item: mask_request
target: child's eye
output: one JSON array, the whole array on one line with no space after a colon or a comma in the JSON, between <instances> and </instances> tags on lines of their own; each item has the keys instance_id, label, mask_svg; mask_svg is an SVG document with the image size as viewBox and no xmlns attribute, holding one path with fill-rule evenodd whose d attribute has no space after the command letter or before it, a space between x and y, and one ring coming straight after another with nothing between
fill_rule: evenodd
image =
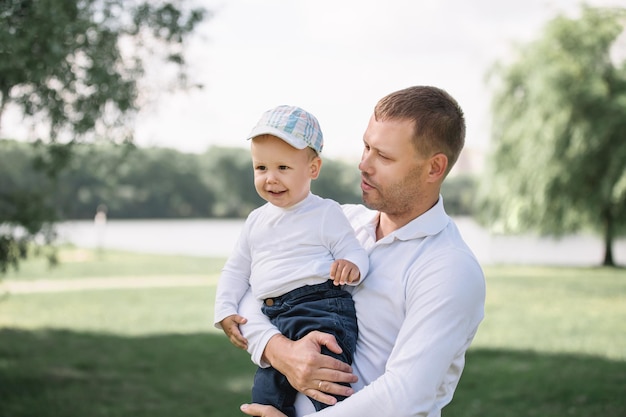
<instances>
[{"instance_id":1,"label":"child's eye","mask_svg":"<svg viewBox=\"0 0 626 417\"><path fill-rule=\"evenodd\" d=\"M266 169L266 167L262 165L259 165L255 167L255 169L261 171L265 171Z\"/></svg>"},{"instance_id":2,"label":"child's eye","mask_svg":"<svg viewBox=\"0 0 626 417\"><path fill-rule=\"evenodd\" d=\"M287 170L289 167L285 165L281 165L280 167L279 165L279 169L282 170Z\"/></svg>"}]
</instances>

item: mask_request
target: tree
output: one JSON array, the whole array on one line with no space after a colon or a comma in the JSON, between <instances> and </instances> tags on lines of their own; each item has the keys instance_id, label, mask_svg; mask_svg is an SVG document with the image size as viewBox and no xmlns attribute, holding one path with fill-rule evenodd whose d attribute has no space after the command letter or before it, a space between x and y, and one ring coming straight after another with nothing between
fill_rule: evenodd
<instances>
[{"instance_id":1,"label":"tree","mask_svg":"<svg viewBox=\"0 0 626 417\"><path fill-rule=\"evenodd\" d=\"M472 216L474 213L477 183L477 178L472 175L456 175L452 176L448 176L442 185L441 191L445 204L446 212L452 216Z\"/></svg>"},{"instance_id":2,"label":"tree","mask_svg":"<svg viewBox=\"0 0 626 417\"><path fill-rule=\"evenodd\" d=\"M125 0L0 0L0 122L5 109L11 104L17 107L38 134L31 139L38 144L39 155L34 163L53 180L71 156L73 144L82 141L102 139L118 142L132 141L132 119L140 106L140 82L147 66L166 62L158 68L162 71L175 70L176 87L186 87L184 43L207 15L204 9L190 7L184 2ZM41 230L38 226L55 221L55 213L49 210L30 210L25 214L12 195L3 195L0 211L0 271L6 270L7 264L17 264L17 249ZM13 230L21 226L27 226L20 243ZM29 196L33 205L37 205L37 196Z\"/></svg>"},{"instance_id":3,"label":"tree","mask_svg":"<svg viewBox=\"0 0 626 417\"><path fill-rule=\"evenodd\" d=\"M105 200L101 201L109 206L111 215L118 218L191 218L210 217L215 200L213 193L202 180L199 159L197 155L182 153L172 149L164 148L150 148L134 150L123 163L116 175L118 185L109 201Z\"/></svg>"},{"instance_id":4,"label":"tree","mask_svg":"<svg viewBox=\"0 0 626 417\"><path fill-rule=\"evenodd\" d=\"M329 159L322 155L323 162L319 177L311 183L311 188L312 192L324 198L329 198L343 204L348 203L354 204L361 203L360 174L356 163L351 164L346 162Z\"/></svg>"},{"instance_id":5,"label":"tree","mask_svg":"<svg viewBox=\"0 0 626 417\"><path fill-rule=\"evenodd\" d=\"M54 203L51 197L55 194L50 191L54 184L46 175L31 168L33 151L29 144L7 141L0 141L0 217L2 221L0 225L0 274L5 272L10 265L16 266L17 261L26 255L29 237L41 233L47 242L53 237L44 220L53 216L54 212Z\"/></svg>"},{"instance_id":6,"label":"tree","mask_svg":"<svg viewBox=\"0 0 626 417\"><path fill-rule=\"evenodd\" d=\"M184 153L168 148L137 148L131 145L119 146L108 143L75 145L74 157L60 175L55 206L64 219L93 219L97 206L106 205L109 218L198 218L211 216L215 199L211 190L202 179L198 156Z\"/></svg>"},{"instance_id":7,"label":"tree","mask_svg":"<svg viewBox=\"0 0 626 417\"><path fill-rule=\"evenodd\" d=\"M539 231L544 234L559 236L565 233L588 230L602 234L605 246L603 265L614 266L612 245L616 237L626 232L626 63L624 59L625 48L616 41L624 31L625 9L594 8L582 6L580 18L557 17L547 24L540 38L520 48L516 60L510 63L501 63L493 69L490 80L495 93L493 97L493 149L485 179L481 184L481 205L477 211L482 222L501 232Z\"/></svg>"},{"instance_id":8,"label":"tree","mask_svg":"<svg viewBox=\"0 0 626 417\"><path fill-rule=\"evenodd\" d=\"M201 157L201 164L205 183L210 185L215 195L220 197L215 200L213 213L218 217L228 217L235 218L247 216L251 211L264 203L255 190L253 178L254 176L250 152L241 148L232 148L215 146L208 149Z\"/></svg>"}]
</instances>

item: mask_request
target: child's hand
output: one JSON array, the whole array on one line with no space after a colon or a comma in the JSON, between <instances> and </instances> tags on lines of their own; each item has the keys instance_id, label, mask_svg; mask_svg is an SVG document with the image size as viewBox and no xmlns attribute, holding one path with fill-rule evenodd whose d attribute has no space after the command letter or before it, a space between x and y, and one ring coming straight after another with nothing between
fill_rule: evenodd
<instances>
[{"instance_id":1,"label":"child's hand","mask_svg":"<svg viewBox=\"0 0 626 417\"><path fill-rule=\"evenodd\" d=\"M330 272L330 276L333 281L334 285L343 285L347 283L353 283L357 282L360 278L360 272L357 266L351 262L344 259L340 259L334 261L331 266Z\"/></svg>"},{"instance_id":2,"label":"child's hand","mask_svg":"<svg viewBox=\"0 0 626 417\"><path fill-rule=\"evenodd\" d=\"M245 324L247 321L247 319L239 315L233 314L223 319L220 323L224 332L228 337L232 344L239 348L243 349L247 349L247 339L245 339L240 331L239 326L241 324Z\"/></svg>"}]
</instances>

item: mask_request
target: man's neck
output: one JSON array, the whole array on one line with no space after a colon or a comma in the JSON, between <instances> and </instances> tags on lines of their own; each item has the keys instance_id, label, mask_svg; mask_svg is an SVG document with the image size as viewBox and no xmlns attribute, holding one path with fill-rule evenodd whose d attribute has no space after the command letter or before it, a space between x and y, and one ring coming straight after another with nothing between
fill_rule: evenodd
<instances>
[{"instance_id":1,"label":"man's neck","mask_svg":"<svg viewBox=\"0 0 626 417\"><path fill-rule=\"evenodd\" d=\"M378 224L376 228L376 240L379 240L407 224L414 219L398 219L381 212L379 215L379 219Z\"/></svg>"},{"instance_id":2,"label":"man's neck","mask_svg":"<svg viewBox=\"0 0 626 417\"><path fill-rule=\"evenodd\" d=\"M383 212L379 212L378 223L376 229L376 240L379 240L393 232L401 228L426 212L436 205L438 201L438 197L435 198L433 203L419 208L409 213L405 213L402 215L395 215Z\"/></svg>"}]
</instances>

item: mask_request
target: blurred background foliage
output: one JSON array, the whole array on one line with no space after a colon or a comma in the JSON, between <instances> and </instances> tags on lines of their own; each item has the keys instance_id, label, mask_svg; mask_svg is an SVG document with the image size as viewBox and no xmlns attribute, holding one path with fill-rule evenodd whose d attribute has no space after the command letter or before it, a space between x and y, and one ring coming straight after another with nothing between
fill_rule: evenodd
<instances>
[{"instance_id":1,"label":"blurred background foliage","mask_svg":"<svg viewBox=\"0 0 626 417\"><path fill-rule=\"evenodd\" d=\"M58 201L64 194L58 177L63 169L70 164L75 145L87 141L131 142L136 113L150 95L147 86L142 82L146 67L158 65L162 72L173 76L156 89L195 87L186 75L185 44L197 26L210 15L204 8L196 7L191 1L87 0L0 0L0 129L3 114L9 103L20 110L26 124L33 125L31 141L39 147L33 155L35 167L41 172L27 171L29 187L22 187L20 166L4 165L3 189L0 195L0 273L6 270L8 265L17 265L26 245L37 237L51 224L59 220ZM54 188L59 194L47 192Z\"/></svg>"},{"instance_id":2,"label":"blurred background foliage","mask_svg":"<svg viewBox=\"0 0 626 417\"><path fill-rule=\"evenodd\" d=\"M241 148L212 147L203 154L190 154L167 148L137 148L130 144L118 145L112 143L78 144L74 146L73 156L63 171L52 179L32 165L39 148L28 143L0 139L0 195L22 195L24 203L20 211L27 217L27 207L52 212L55 218L64 220L93 219L99 206L106 205L108 217L120 219L149 218L242 218L264 203L254 189L252 168L249 151ZM312 191L321 196L334 199L341 203L361 203L360 176L356 164L324 158L320 177L312 183ZM451 177L444 190L447 208L452 214L470 215L475 181L468 177Z\"/></svg>"},{"instance_id":3,"label":"blurred background foliage","mask_svg":"<svg viewBox=\"0 0 626 417\"><path fill-rule=\"evenodd\" d=\"M489 80L492 92L492 151L481 184L476 213L479 220L493 230L503 233L519 233L532 231L554 236L584 231L602 235L605 249L603 265L614 266L613 245L616 238L626 233L626 46L623 36L626 19L626 9L610 8L594 8L582 6L581 17L574 19L561 15L548 23L539 38L525 45L519 45L513 60L495 64Z\"/></svg>"},{"instance_id":4,"label":"blurred background foliage","mask_svg":"<svg viewBox=\"0 0 626 417\"><path fill-rule=\"evenodd\" d=\"M212 148L203 154L186 154L169 149L133 147L132 138L135 116L150 95L144 79L146 65L156 65L173 78L153 88L160 89L192 88L198 86L186 74L185 41L210 14L190 1L90 0L0 0L0 120L8 103L17 106L33 129L29 144L5 140L0 145L0 273L18 262L29 242L39 239L45 244L53 235L49 227L60 220L93 218L98 206L105 205L111 218L243 217L262 202L254 191L248 153L244 149ZM582 5L580 17L559 16L549 22L534 41L518 46L517 54L495 64L488 80L492 98L491 152L486 156L487 168L477 176L448 177L442 191L449 214L474 216L489 230L500 233L536 232L555 236L583 231L602 235L605 247L604 265L614 266L612 243L626 232L626 48L623 38L626 14L625 8L593 8ZM355 165L326 159L320 178L312 184L314 193L345 203L359 203L359 174Z\"/></svg>"}]
</instances>

